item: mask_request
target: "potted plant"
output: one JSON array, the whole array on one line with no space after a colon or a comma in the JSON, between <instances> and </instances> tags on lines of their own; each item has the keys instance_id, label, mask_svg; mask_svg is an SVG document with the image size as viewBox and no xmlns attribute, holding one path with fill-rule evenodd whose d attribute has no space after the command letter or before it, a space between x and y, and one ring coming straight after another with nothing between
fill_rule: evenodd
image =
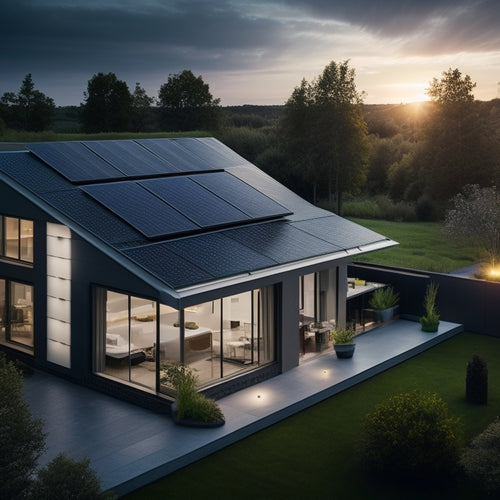
<instances>
[{"instance_id":1,"label":"potted plant","mask_svg":"<svg viewBox=\"0 0 500 500\"><path fill-rule=\"evenodd\" d=\"M225 422L223 414L215 400L208 398L204 395L197 392L198 378L189 367L179 363L169 362L162 365L162 374L160 378L160 382L169 386L176 392L176 400L172 406L172 417L177 424L194 427L213 427L223 425Z\"/></svg>"},{"instance_id":2,"label":"potted plant","mask_svg":"<svg viewBox=\"0 0 500 500\"><path fill-rule=\"evenodd\" d=\"M425 313L420 319L421 326L423 331L430 332L437 332L439 324L439 320L440 316L435 303L439 286L437 283L431 281L428 285L424 299L424 305Z\"/></svg>"},{"instance_id":3,"label":"potted plant","mask_svg":"<svg viewBox=\"0 0 500 500\"><path fill-rule=\"evenodd\" d=\"M338 358L352 358L356 345L353 341L354 334L354 330L348 328L346 329L337 329L332 331L330 336L334 344L333 347Z\"/></svg>"},{"instance_id":4,"label":"potted plant","mask_svg":"<svg viewBox=\"0 0 500 500\"><path fill-rule=\"evenodd\" d=\"M399 293L395 292L392 287L382 287L384 288L379 288L374 291L369 301L370 307L376 311L379 320L385 322L391 319L394 314L394 309L399 300Z\"/></svg>"}]
</instances>

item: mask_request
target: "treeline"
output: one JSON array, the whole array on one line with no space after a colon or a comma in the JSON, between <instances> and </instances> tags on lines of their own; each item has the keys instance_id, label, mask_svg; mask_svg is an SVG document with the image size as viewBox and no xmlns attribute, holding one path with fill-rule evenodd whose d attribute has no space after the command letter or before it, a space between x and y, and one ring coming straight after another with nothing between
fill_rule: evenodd
<instances>
[{"instance_id":1,"label":"treeline","mask_svg":"<svg viewBox=\"0 0 500 500\"><path fill-rule=\"evenodd\" d=\"M170 77L160 88L157 97L149 97L138 82L133 92L112 73L95 75L89 81L82 105L56 108L52 99L36 90L31 75L27 75L18 92L6 92L0 100L0 136L8 137L11 130L39 131L49 129L63 133L204 131L213 135L304 198L345 215L403 220L441 220L453 197L467 185L476 184L483 187L500 186L500 100L475 101L472 91L475 85L468 76L451 69L432 81L429 88L430 101L412 104L390 105L365 105L355 87L354 70L346 63L331 62L313 82L302 80L284 105L266 106L251 105L222 107L202 78L186 70Z\"/></svg>"}]
</instances>

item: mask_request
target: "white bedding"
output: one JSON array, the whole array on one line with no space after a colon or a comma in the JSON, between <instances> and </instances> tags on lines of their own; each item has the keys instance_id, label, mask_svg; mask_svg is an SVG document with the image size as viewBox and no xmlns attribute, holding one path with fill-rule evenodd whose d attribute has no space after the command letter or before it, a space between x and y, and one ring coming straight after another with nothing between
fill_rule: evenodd
<instances>
[{"instance_id":1,"label":"white bedding","mask_svg":"<svg viewBox=\"0 0 500 500\"><path fill-rule=\"evenodd\" d=\"M131 337L130 349L127 341L128 335L128 325L116 326L108 329L106 336L106 355L115 358L124 358L130 353L154 347L156 340L155 323L145 323L131 325L130 337ZM162 340L160 344L161 359L179 360L180 356L179 328L174 326L162 325L161 330L161 337L169 340ZM199 327L196 329L185 329L185 355L191 351L203 350L205 349L197 349L205 347L211 349L212 343L212 330L204 327Z\"/></svg>"}]
</instances>

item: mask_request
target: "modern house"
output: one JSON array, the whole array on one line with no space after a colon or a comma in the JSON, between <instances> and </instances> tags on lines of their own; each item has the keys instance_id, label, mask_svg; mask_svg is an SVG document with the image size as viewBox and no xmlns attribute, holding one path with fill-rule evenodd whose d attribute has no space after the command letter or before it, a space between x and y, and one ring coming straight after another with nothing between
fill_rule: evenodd
<instances>
[{"instance_id":1,"label":"modern house","mask_svg":"<svg viewBox=\"0 0 500 500\"><path fill-rule=\"evenodd\" d=\"M182 138L28 144L23 151L0 151L0 348L36 367L148 407L168 408L168 389L160 384L162 365L167 361L181 361L197 372L203 391L217 397L286 371L323 350L328 343L327 329L345 324L348 283L347 266L352 256L395 245L394 241L304 201L214 138Z\"/></svg>"}]
</instances>

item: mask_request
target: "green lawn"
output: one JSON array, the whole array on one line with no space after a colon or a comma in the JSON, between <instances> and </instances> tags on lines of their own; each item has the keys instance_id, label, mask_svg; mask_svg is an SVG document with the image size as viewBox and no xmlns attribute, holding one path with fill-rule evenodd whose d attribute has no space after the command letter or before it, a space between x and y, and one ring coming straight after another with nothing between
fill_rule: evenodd
<instances>
[{"instance_id":1,"label":"green lawn","mask_svg":"<svg viewBox=\"0 0 500 500\"><path fill-rule=\"evenodd\" d=\"M397 241L400 244L396 247L367 254L358 257L354 260L360 262L366 262L439 272L450 272L485 260L485 254L473 248L460 245L445 237L442 230L443 226L441 223L403 222L394 222L381 220L361 219L350 219L353 221Z\"/></svg>"},{"instance_id":2,"label":"green lawn","mask_svg":"<svg viewBox=\"0 0 500 500\"><path fill-rule=\"evenodd\" d=\"M429 390L438 393L448 404L452 413L460 417L467 440L482 431L500 412L500 365L496 362L500 357L500 339L463 333L375 377L195 463L127 496L128 499L204 499L311 499L337 498L342 499L390 499L477 498L470 486L460 480L452 481L440 488L426 484L399 486L395 483L382 483L366 477L360 468L356 449L364 416L373 409L374 405L397 393L417 389ZM471 406L464 401L466 363L475 351L487 360L489 372L489 403L485 406Z\"/></svg>"}]
</instances>

